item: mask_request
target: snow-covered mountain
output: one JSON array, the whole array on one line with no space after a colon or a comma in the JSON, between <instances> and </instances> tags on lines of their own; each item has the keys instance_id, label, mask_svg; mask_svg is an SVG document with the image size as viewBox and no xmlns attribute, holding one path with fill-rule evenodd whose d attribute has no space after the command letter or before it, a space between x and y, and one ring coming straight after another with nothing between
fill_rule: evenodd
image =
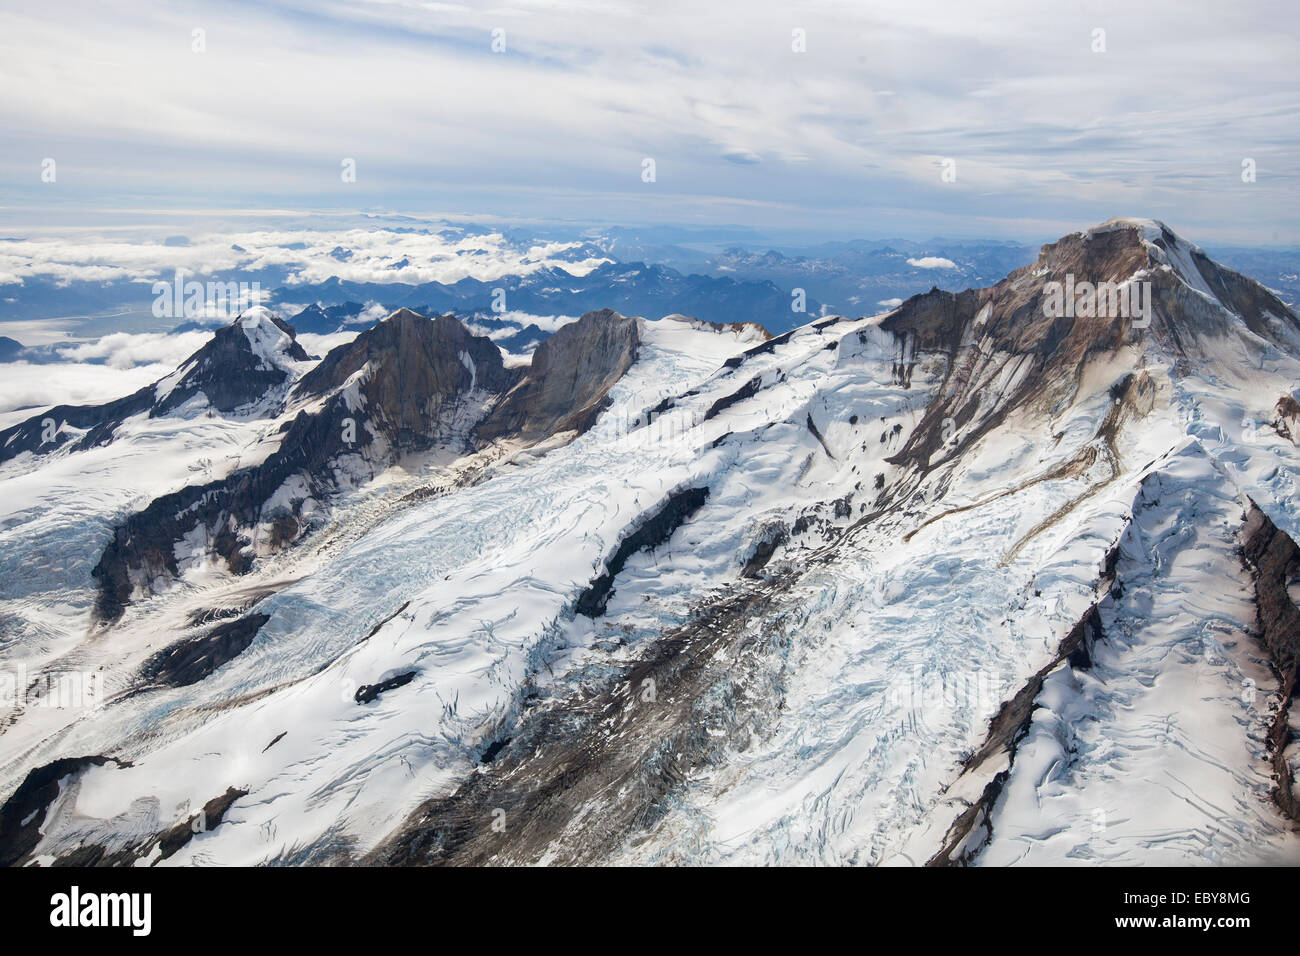
<instances>
[{"instance_id":1,"label":"snow-covered mountain","mask_svg":"<svg viewBox=\"0 0 1300 956\"><path fill-rule=\"evenodd\" d=\"M883 315L824 318L771 339L754 327L592 312L555 333L521 366L455 319L400 311L314 363L270 312L247 313L165 381L110 406L51 410L0 435L0 648L21 699L0 731L0 861L8 864L521 863L1243 863L1300 861L1295 694L1300 645L1300 318L1264 287L1217 264L1157 221L1115 220L1044 247L1037 261L985 289L917 295ZM96 706L51 706L50 674L94 675ZM42 441L42 419L53 417L58 441Z\"/></svg>"},{"instance_id":2,"label":"snow-covered mountain","mask_svg":"<svg viewBox=\"0 0 1300 956\"><path fill-rule=\"evenodd\" d=\"M256 414L263 399L293 379L297 364L310 359L296 339L293 329L265 308L257 307L245 311L238 320L220 330L168 377L112 403L87 406L56 406L0 432L0 463L30 453L38 458L68 446L77 451L108 443L127 419L145 412L152 419L181 409L187 415L210 412Z\"/></svg>"}]
</instances>

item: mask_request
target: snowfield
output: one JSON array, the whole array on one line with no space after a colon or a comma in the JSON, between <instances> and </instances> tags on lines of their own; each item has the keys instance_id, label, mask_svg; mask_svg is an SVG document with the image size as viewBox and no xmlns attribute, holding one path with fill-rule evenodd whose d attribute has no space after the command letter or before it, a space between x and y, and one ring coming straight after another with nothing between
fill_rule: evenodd
<instances>
[{"instance_id":1,"label":"snowfield","mask_svg":"<svg viewBox=\"0 0 1300 956\"><path fill-rule=\"evenodd\" d=\"M1280 672L1261 637L1254 572L1242 558L1244 515L1253 502L1282 533L1300 540L1300 448L1272 425L1274 404L1300 387L1300 344L1291 315L1266 339L1220 300L1185 242L1160 247L1161 225L1122 220L1074 238L1086 246L1128 229L1211 316L1171 337L1160 330L1183 320L1165 298L1157 326L1079 359L1074 380L1045 382L1036 352L1018 351L1001 306L974 308L950 350L930 346L904 306L873 318L824 318L776 339L674 317L640 322L640 349L591 428L527 446L506 439L474 452L435 448L372 476L363 458L337 460L354 475L292 548L262 551L248 574L231 574L200 535L177 546L184 574L109 625L93 621L93 565L124 515L173 490L267 460L298 408L273 404L212 416L196 401L164 417L129 418L109 445L0 464L0 658L13 674L99 673L109 698L94 708L14 707L0 734L0 797L13 797L34 767L91 754L115 759L66 772L25 862L47 864L89 847L118 863L177 865L374 862L921 865L933 860L976 864L1300 863L1300 834L1278 803L1267 734L1282 705ZM248 647L195 684L168 686L145 680L145 662L205 622L265 615ZM258 356L300 378L313 365L284 359L286 334L259 313L240 320ZM230 792L219 814L165 856L155 838ZM311 497L306 482L281 488L282 504ZM479 369L464 352L457 357L477 389Z\"/></svg>"}]
</instances>

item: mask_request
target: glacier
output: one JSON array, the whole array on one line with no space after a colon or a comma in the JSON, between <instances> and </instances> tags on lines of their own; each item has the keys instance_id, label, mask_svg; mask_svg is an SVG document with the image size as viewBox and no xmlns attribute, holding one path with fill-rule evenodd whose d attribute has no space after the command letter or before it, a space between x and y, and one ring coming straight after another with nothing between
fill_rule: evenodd
<instances>
[{"instance_id":1,"label":"glacier","mask_svg":"<svg viewBox=\"0 0 1300 956\"><path fill-rule=\"evenodd\" d=\"M140 584L118 621L97 621L91 568L125 516L176 490L265 463L302 410L286 393L217 414L200 397L165 415L127 417L110 443L0 463L0 652L5 670L101 672L109 694L96 708L16 707L0 732L0 796L14 799L36 768L91 754L101 759L64 765L16 860L144 865L409 864L993 865L1297 863L1300 845L1269 750L1270 726L1286 711L1295 678L1261 640L1257 572L1242 557L1247 511L1257 507L1284 536L1300 535L1300 449L1274 408L1300 386L1300 323L1285 305L1151 220L1117 220L1046 247L1038 263L985 290L922 295L874 317L823 317L775 338L675 316L638 321L635 359L611 386L593 423L528 441L508 435L472 448L467 436L500 403L466 351L448 356L470 379L443 443L389 460L361 450L331 460L339 479L317 501L310 475L280 487L265 513L309 500L302 536L283 549L258 546L243 574L224 566L199 530L175 543L179 577ZM1101 280L1153 282L1151 328L1100 320L1055 326L1037 310L1044 282L1073 269ZM177 687L148 682L146 663L198 627L265 615L250 643L198 681ZM242 324L257 357L298 382L315 363L285 359L286 335L258 314ZM371 413L355 389L375 367L345 382L347 408ZM1280 760L1293 771L1300 759L1293 734Z\"/></svg>"}]
</instances>

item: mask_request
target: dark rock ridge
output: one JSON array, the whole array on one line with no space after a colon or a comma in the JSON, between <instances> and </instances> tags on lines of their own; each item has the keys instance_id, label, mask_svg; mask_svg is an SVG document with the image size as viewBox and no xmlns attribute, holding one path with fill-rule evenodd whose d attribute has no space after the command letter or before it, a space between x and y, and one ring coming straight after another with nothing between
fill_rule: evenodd
<instances>
[{"instance_id":1,"label":"dark rock ridge","mask_svg":"<svg viewBox=\"0 0 1300 956\"><path fill-rule=\"evenodd\" d=\"M762 376L755 376L743 386L734 392L717 400L711 406L705 414L704 421L709 421L728 408L757 394L762 384Z\"/></svg>"},{"instance_id":2,"label":"dark rock ridge","mask_svg":"<svg viewBox=\"0 0 1300 956\"><path fill-rule=\"evenodd\" d=\"M126 418L148 411L154 406L155 386L149 385L128 396L105 404L89 406L59 405L0 431L0 464L27 452L44 455L67 445L75 452L110 442L115 432Z\"/></svg>"},{"instance_id":3,"label":"dark rock ridge","mask_svg":"<svg viewBox=\"0 0 1300 956\"><path fill-rule=\"evenodd\" d=\"M640 322L607 309L585 314L578 322L566 325L537 347L526 374L475 430L482 443L509 437L532 443L566 431L587 431L607 404L609 391L635 361L640 343Z\"/></svg>"},{"instance_id":4,"label":"dark rock ridge","mask_svg":"<svg viewBox=\"0 0 1300 956\"><path fill-rule=\"evenodd\" d=\"M141 572L148 581L179 576L175 545L197 528L205 528L208 551L223 559L232 573L247 573L259 550L272 552L294 541L307 529L302 507L308 500L321 501L342 490L339 463L346 460L354 480L363 481L408 453L440 447L467 454L500 439L532 444L562 432L587 430L607 403L609 390L634 361L639 340L639 321L607 311L589 314L565 327L540 346L529 368L506 369L498 348L488 338L474 335L451 315L430 319L403 309L350 342L333 350L292 388L288 401L303 407L285 429L278 448L264 462L203 485L193 485L157 499L121 523L92 573L98 587L96 614L103 621L117 620L131 599ZM292 479L298 479L294 492L277 494Z\"/></svg>"},{"instance_id":5,"label":"dark rock ridge","mask_svg":"<svg viewBox=\"0 0 1300 956\"><path fill-rule=\"evenodd\" d=\"M142 667L142 678L151 683L174 687L188 686L202 680L214 671L243 652L252 642L259 630L269 619L269 615L258 613L219 624L201 636L183 640L159 652L148 659Z\"/></svg>"},{"instance_id":6,"label":"dark rock ridge","mask_svg":"<svg viewBox=\"0 0 1300 956\"><path fill-rule=\"evenodd\" d=\"M1120 539L1116 539L1104 558L1096 587L1097 597L1061 641L1053 658L1026 681L1014 695L1003 703L991 721L983 745L963 763L959 777L973 774L992 757L1005 757L1007 765L986 784L979 797L957 816L946 832L941 847L926 863L927 867L962 865L972 859L991 836L991 815L1008 779L1021 741L1029 728L1045 678L1063 662L1079 670L1092 668L1094 645L1106 637L1099 609L1115 593L1122 591L1116 572L1120 551Z\"/></svg>"},{"instance_id":7,"label":"dark rock ridge","mask_svg":"<svg viewBox=\"0 0 1300 956\"><path fill-rule=\"evenodd\" d=\"M675 530L703 506L709 495L709 487L686 488L671 495L664 504L622 540L614 555L606 562L605 571L580 595L576 605L576 612L592 618L603 614L613 590L613 581L622 570L630 557L641 550L654 549L668 540Z\"/></svg>"},{"instance_id":8,"label":"dark rock ridge","mask_svg":"<svg viewBox=\"0 0 1300 956\"><path fill-rule=\"evenodd\" d=\"M0 866L15 866L29 856L41 839L41 827L50 804L59 794L61 781L70 775L77 775L94 766L101 766L109 762L122 766L129 766L109 757L94 755L59 759L32 770L0 809Z\"/></svg>"},{"instance_id":9,"label":"dark rock ridge","mask_svg":"<svg viewBox=\"0 0 1300 956\"><path fill-rule=\"evenodd\" d=\"M126 418L146 412L153 418L167 414L202 393L214 409L225 413L261 400L270 390L284 385L292 373L282 364L268 361L255 350L244 327L245 320L284 335L280 354L284 361L305 361L308 356L297 342L293 328L264 310L258 310L254 316L248 313L219 330L169 377L147 386L126 397L98 405L59 405L0 432L0 464L28 451L42 455L68 445L74 452L108 443ZM46 421L52 420L56 431L51 436Z\"/></svg>"},{"instance_id":10,"label":"dark rock ridge","mask_svg":"<svg viewBox=\"0 0 1300 956\"><path fill-rule=\"evenodd\" d=\"M1285 752L1291 742L1290 709L1296 694L1298 672L1300 668L1300 613L1289 592L1287 585L1300 579L1300 548L1251 501L1243 533L1243 556L1254 580L1260 637L1268 652L1280 686L1280 705L1270 727L1268 741L1276 784L1273 797L1281 810L1292 820L1300 824L1300 800L1295 791L1293 774Z\"/></svg>"},{"instance_id":11,"label":"dark rock ridge","mask_svg":"<svg viewBox=\"0 0 1300 956\"><path fill-rule=\"evenodd\" d=\"M247 794L246 790L230 787L224 793L207 801L198 811L141 843L112 850L98 843L86 842L54 858L49 864L54 867L129 867L139 865L142 859L152 866L172 856L190 842L195 835L215 830L222 822L233 803ZM60 781L71 775L78 775L91 766L112 763L120 767L130 767L131 763L95 756L59 760L31 772L20 789L36 779L43 782L39 788L23 795L24 805L36 802L30 824L16 835L0 831L0 865L17 866L30 864L32 852L39 843L39 828L50 805L58 794ZM21 811L17 792L0 812L1 816L13 805L15 814Z\"/></svg>"},{"instance_id":12,"label":"dark rock ridge","mask_svg":"<svg viewBox=\"0 0 1300 956\"><path fill-rule=\"evenodd\" d=\"M211 831L223 822L225 815L236 800L247 795L248 791L229 786L225 793L206 802L200 811L160 834L156 841L159 851L156 861L168 859L187 844L198 833ZM155 843L151 842L131 853L131 864L141 858L150 858ZM127 860L97 861L92 864L83 862L78 865L102 865L106 863L125 865ZM100 848L91 847L92 852Z\"/></svg>"}]
</instances>

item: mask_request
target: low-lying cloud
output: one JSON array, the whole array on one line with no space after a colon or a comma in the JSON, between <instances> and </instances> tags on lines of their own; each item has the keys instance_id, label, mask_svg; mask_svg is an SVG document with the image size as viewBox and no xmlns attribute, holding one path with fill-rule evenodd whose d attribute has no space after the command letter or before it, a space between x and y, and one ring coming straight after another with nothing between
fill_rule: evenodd
<instances>
[{"instance_id":1,"label":"low-lying cloud","mask_svg":"<svg viewBox=\"0 0 1300 956\"><path fill-rule=\"evenodd\" d=\"M108 239L96 235L44 236L0 244L0 286L38 277L64 283L75 281L173 281L177 270L196 275L227 277L270 270L284 272L286 285L322 282L333 277L357 283L453 283L468 278L487 282L555 267L580 277L609 259L583 254L581 242L513 242L500 233L470 234L442 228L437 231L377 228L330 230L273 230L209 234L192 238L184 245L162 239Z\"/></svg>"},{"instance_id":2,"label":"low-lying cloud","mask_svg":"<svg viewBox=\"0 0 1300 956\"><path fill-rule=\"evenodd\" d=\"M204 345L213 333L209 331L194 331L177 334L157 333L115 333L107 335L95 341L56 347L55 351L60 358L73 362L100 362L114 369L129 369L144 365L158 364L170 368L179 364Z\"/></svg>"},{"instance_id":3,"label":"low-lying cloud","mask_svg":"<svg viewBox=\"0 0 1300 956\"><path fill-rule=\"evenodd\" d=\"M123 368L102 364L73 363L37 364L19 362L0 365L0 428L9 426L55 404L91 404L109 401L125 396L173 371L173 365L158 363L146 364Z\"/></svg>"}]
</instances>

